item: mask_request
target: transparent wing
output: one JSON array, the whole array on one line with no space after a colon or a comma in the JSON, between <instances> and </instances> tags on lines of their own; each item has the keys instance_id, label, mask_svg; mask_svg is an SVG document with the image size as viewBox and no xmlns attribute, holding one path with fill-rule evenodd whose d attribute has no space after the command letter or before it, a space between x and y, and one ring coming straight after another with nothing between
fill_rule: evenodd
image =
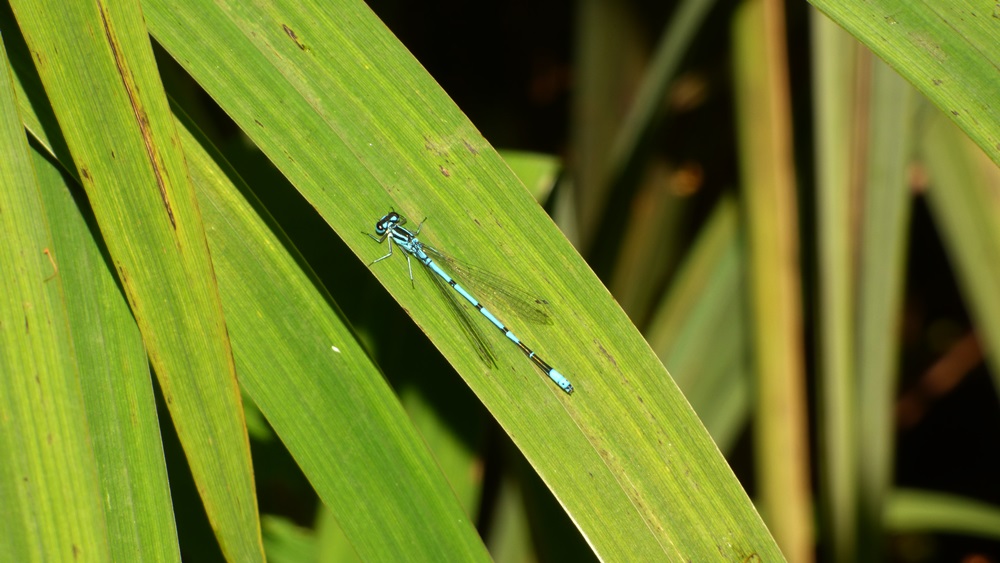
<instances>
[{"instance_id":1,"label":"transparent wing","mask_svg":"<svg viewBox=\"0 0 1000 563\"><path fill-rule=\"evenodd\" d=\"M457 322L457 326L461 327L466 338L475 349L480 357L491 369L497 366L495 351L479 327L470 316L471 305L463 299L442 279L421 264L421 268L432 280L433 285L444 295L445 302L449 304L449 308ZM484 317L483 322L488 322Z\"/></svg>"},{"instance_id":2,"label":"transparent wing","mask_svg":"<svg viewBox=\"0 0 1000 563\"><path fill-rule=\"evenodd\" d=\"M450 271L460 284L467 286L476 297L488 305L492 303L503 306L501 308L531 322L548 325L554 323L546 310L547 301L530 293L516 284L500 276L458 260L424 244L423 250Z\"/></svg>"}]
</instances>

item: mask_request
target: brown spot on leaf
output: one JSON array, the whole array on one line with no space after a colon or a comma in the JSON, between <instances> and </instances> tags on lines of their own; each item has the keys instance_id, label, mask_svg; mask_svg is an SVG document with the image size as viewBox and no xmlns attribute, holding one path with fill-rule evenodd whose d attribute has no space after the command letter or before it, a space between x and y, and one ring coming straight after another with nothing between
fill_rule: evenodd
<instances>
[{"instance_id":1,"label":"brown spot on leaf","mask_svg":"<svg viewBox=\"0 0 1000 563\"><path fill-rule=\"evenodd\" d=\"M938 43L934 41L933 37L927 34L920 32L915 32L909 34L912 41L915 45L940 62L945 62L948 58L947 54Z\"/></svg>"},{"instance_id":2,"label":"brown spot on leaf","mask_svg":"<svg viewBox=\"0 0 1000 563\"><path fill-rule=\"evenodd\" d=\"M447 147L439 143L432 141L429 137L425 136L424 137L425 142L424 149L438 156L445 156L447 153Z\"/></svg>"},{"instance_id":3,"label":"brown spot on leaf","mask_svg":"<svg viewBox=\"0 0 1000 563\"><path fill-rule=\"evenodd\" d=\"M440 166L440 170L443 176L444 175L446 177L450 177L450 171L446 168L444 166Z\"/></svg>"},{"instance_id":4,"label":"brown spot on leaf","mask_svg":"<svg viewBox=\"0 0 1000 563\"><path fill-rule=\"evenodd\" d=\"M309 50L299 39L295 31L290 28L286 25L282 23L282 27L288 37L292 39L300 50L304 51Z\"/></svg>"},{"instance_id":5,"label":"brown spot on leaf","mask_svg":"<svg viewBox=\"0 0 1000 563\"><path fill-rule=\"evenodd\" d=\"M595 345L596 343L601 354L606 358L617 368L617 362L615 358L606 350L600 342L595 340Z\"/></svg>"}]
</instances>

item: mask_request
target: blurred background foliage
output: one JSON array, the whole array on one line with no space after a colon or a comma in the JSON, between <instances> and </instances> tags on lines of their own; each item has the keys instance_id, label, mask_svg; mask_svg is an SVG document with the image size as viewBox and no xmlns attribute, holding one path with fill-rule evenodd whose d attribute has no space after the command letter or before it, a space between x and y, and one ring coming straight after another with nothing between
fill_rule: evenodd
<instances>
[{"instance_id":1,"label":"blurred background foliage","mask_svg":"<svg viewBox=\"0 0 1000 563\"><path fill-rule=\"evenodd\" d=\"M996 478L997 404L996 315L1000 182L996 165L937 108L869 50L805 2L604 0L480 2L371 0L367 4L434 77L546 208L646 337L724 453L790 561L994 561L1000 559L1000 487ZM165 89L244 176L270 188L256 192L373 351L443 469L466 475L455 491L497 561L584 560L594 557L585 540L504 432L402 310L376 288L327 224L186 73L162 49L156 51ZM293 459L249 400L245 401L266 553L271 561L348 560L355 556ZM181 552L190 561L221 559L171 423L164 418L165 450ZM399 341L413 343L405 355L391 352ZM1000 22L996 7L981 16Z\"/></svg>"}]
</instances>

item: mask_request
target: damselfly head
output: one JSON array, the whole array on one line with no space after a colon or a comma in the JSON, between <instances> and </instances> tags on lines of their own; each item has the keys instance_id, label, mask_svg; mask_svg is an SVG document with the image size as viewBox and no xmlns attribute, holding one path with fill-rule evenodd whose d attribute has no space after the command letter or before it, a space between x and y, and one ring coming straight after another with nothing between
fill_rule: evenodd
<instances>
[{"instance_id":1,"label":"damselfly head","mask_svg":"<svg viewBox=\"0 0 1000 563\"><path fill-rule=\"evenodd\" d=\"M375 227L376 234L381 235L385 234L390 229L401 223L401 218L398 213L393 211L386 215L378 221L376 222Z\"/></svg>"}]
</instances>

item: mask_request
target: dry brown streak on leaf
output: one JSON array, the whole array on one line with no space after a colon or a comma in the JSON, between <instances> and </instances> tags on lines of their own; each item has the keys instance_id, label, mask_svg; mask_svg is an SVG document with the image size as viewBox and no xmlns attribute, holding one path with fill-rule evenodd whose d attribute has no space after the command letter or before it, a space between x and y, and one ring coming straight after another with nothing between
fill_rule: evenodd
<instances>
[{"instance_id":1,"label":"dry brown streak on leaf","mask_svg":"<svg viewBox=\"0 0 1000 563\"><path fill-rule=\"evenodd\" d=\"M139 127L159 190L172 227L176 230L176 223L171 205L167 194L166 185L160 160L156 151L149 125L148 118L135 93L135 86L127 67L124 62L116 39L108 21L106 10L102 2L98 0L98 6L105 35L114 57L118 72L127 93L137 123Z\"/></svg>"}]
</instances>

